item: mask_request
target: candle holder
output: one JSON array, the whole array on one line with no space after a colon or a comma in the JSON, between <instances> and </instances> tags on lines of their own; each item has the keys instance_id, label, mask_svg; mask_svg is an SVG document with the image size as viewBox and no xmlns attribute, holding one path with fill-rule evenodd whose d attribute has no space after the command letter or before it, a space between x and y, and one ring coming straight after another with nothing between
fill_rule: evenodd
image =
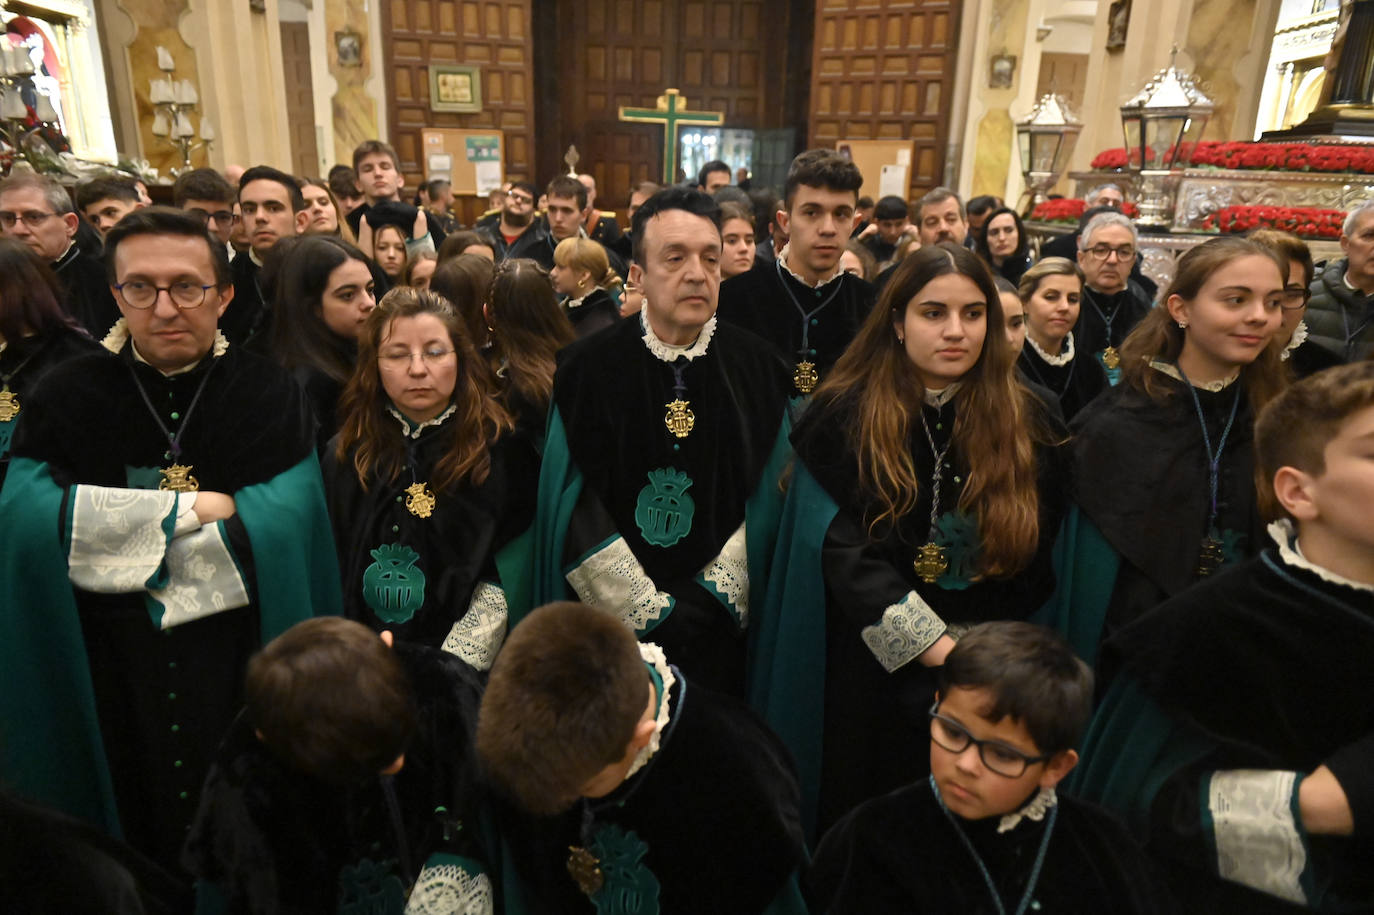
<instances>
[{"instance_id":1,"label":"candle holder","mask_svg":"<svg viewBox=\"0 0 1374 915\"><path fill-rule=\"evenodd\" d=\"M36 69L27 47L4 39L0 43L0 123L0 133L6 142L17 151L21 150L24 139L34 133L49 128L60 133L59 117L50 97L38 89L34 79ZM30 115L28 106L24 99L26 91L35 98L34 113Z\"/></svg>"},{"instance_id":2,"label":"candle holder","mask_svg":"<svg viewBox=\"0 0 1374 915\"><path fill-rule=\"evenodd\" d=\"M198 132L192 122L192 115L197 113L199 100L195 87L189 79L176 80L175 75L175 63L170 53L160 45L157 49L158 66L165 76L150 80L149 98L154 110L152 133L175 147L182 157L182 166L171 169L173 176L192 169L191 154L198 149L210 149L215 137L209 118L200 117L199 141L195 140Z\"/></svg>"}]
</instances>

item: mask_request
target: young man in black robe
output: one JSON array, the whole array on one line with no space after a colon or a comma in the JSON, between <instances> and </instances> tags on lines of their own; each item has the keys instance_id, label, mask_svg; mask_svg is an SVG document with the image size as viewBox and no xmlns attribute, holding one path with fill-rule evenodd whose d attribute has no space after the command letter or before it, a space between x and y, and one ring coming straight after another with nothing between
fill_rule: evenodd
<instances>
[{"instance_id":1,"label":"young man in black robe","mask_svg":"<svg viewBox=\"0 0 1374 915\"><path fill-rule=\"evenodd\" d=\"M753 268L721 284L719 320L744 328L769 341L792 368L792 396L809 396L850 342L875 302L874 287L842 269L840 259L851 232L862 175L851 161L830 150L810 150L794 159L785 184L783 207L777 214L778 224L790 239L775 261L757 261Z\"/></svg>"},{"instance_id":2,"label":"young man in black robe","mask_svg":"<svg viewBox=\"0 0 1374 915\"><path fill-rule=\"evenodd\" d=\"M962 637L946 658L929 725L931 777L860 805L831 829L819 845L806 881L815 912L869 915L928 912L1165 913L1173 910L1157 890L1145 855L1117 821L1093 805L1056 795L1056 786L1079 762L1074 747L1091 712L1093 674L1064 641L1048 630L1023 622L985 622Z\"/></svg>"},{"instance_id":3,"label":"young man in black robe","mask_svg":"<svg viewBox=\"0 0 1374 915\"><path fill-rule=\"evenodd\" d=\"M25 407L0 503L0 615L7 635L0 650L0 717L14 733L0 744L0 776L24 795L100 825L167 866L174 867L211 753L238 708L242 666L256 646L304 617L338 610L338 578L307 403L292 378L274 365L227 344L216 325L233 294L224 247L210 238L202 221L182 211L154 206L128 215L108 235L105 254L124 317L104 340L108 351L70 360L50 373Z\"/></svg>"},{"instance_id":4,"label":"young man in black robe","mask_svg":"<svg viewBox=\"0 0 1374 915\"><path fill-rule=\"evenodd\" d=\"M744 696L748 633L756 630L748 609L762 605L765 569L775 540L781 503L778 481L788 455L787 376L783 364L762 339L715 319L721 249L718 205L700 191L672 188L655 195L638 210L633 223L636 255L629 279L644 289L645 303L640 316L564 349L555 375L552 414L542 463L536 525L534 605L577 595L584 602L619 618L639 635L660 643L699 682L735 696ZM520 615L511 607L512 628Z\"/></svg>"},{"instance_id":5,"label":"young man in black robe","mask_svg":"<svg viewBox=\"0 0 1374 915\"><path fill-rule=\"evenodd\" d=\"M478 717L477 752L495 792L493 810L503 847L499 885L506 915L601 913L771 913L805 913L795 876L804 858L797 775L785 747L745 705L701 686L672 664L657 645L639 642L615 620L583 604L559 603L538 608L514 629L493 667Z\"/></svg>"},{"instance_id":6,"label":"young man in black robe","mask_svg":"<svg viewBox=\"0 0 1374 915\"><path fill-rule=\"evenodd\" d=\"M234 296L220 323L225 337L232 343L261 354L267 354L271 337L271 289L264 288L262 270L266 256L278 242L303 233L309 222L304 196L292 176L269 166L255 166L244 173L239 185L238 202L249 243L247 256L234 257L231 267Z\"/></svg>"},{"instance_id":7,"label":"young man in black robe","mask_svg":"<svg viewBox=\"0 0 1374 915\"><path fill-rule=\"evenodd\" d=\"M1266 494L1286 518L1270 526L1273 545L1258 556L1199 583L1121 631L1105 646L1103 664L1118 673L1089 730L1077 786L1082 793L1121 811L1170 879L1177 897L1198 912L1374 911L1374 681L1374 467L1369 458L1374 435L1374 364L1366 362L1327 370L1298 383L1267 405L1256 425L1256 453Z\"/></svg>"}]
</instances>

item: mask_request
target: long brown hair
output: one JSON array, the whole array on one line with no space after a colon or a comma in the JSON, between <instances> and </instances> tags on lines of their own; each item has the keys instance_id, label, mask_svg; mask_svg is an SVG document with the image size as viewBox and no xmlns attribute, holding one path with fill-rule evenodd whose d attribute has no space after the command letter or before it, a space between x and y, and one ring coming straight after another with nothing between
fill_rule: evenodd
<instances>
[{"instance_id":1,"label":"long brown hair","mask_svg":"<svg viewBox=\"0 0 1374 915\"><path fill-rule=\"evenodd\" d=\"M988 271L972 252L953 244L943 243L922 248L901 261L857 336L818 389L812 410L829 403L849 412L848 442L857 459L860 491L877 513L866 517L871 533L881 525L891 526L916 507L921 486L911 452L911 437L925 396L922 379L897 336L894 324L903 320L909 303L936 277L949 274L963 275L975 283L987 302L986 333L977 361L961 380L953 433L960 469L966 479L957 507L977 519L980 538L979 570L983 576L1006 577L1026 568L1036 549L1039 535L1039 501L1033 443L1049 438L1034 421L1028 393L1015 381L1013 352L1002 330L1004 322L999 296Z\"/></svg>"},{"instance_id":2,"label":"long brown hair","mask_svg":"<svg viewBox=\"0 0 1374 915\"><path fill-rule=\"evenodd\" d=\"M522 399L538 408L547 407L552 392L556 352L575 340L575 333L568 318L558 304L547 273L536 261L523 258L505 260L496 267L487 298L487 312L492 332L493 354L498 361L504 360L511 389Z\"/></svg>"},{"instance_id":3,"label":"long brown hair","mask_svg":"<svg viewBox=\"0 0 1374 915\"><path fill-rule=\"evenodd\" d=\"M1168 298L1176 295L1185 300L1194 300L1213 273L1231 261L1244 256L1266 257L1277 266L1281 280L1287 280L1287 264L1281 263L1272 249L1246 238L1218 236L1184 253L1178 262L1175 277L1159 302L1124 340L1121 349L1122 383L1129 385L1157 402L1166 402L1178 388L1162 374L1149 366L1153 360L1175 365L1183 348L1186 334L1172 318L1167 307ZM1239 377L1253 410L1257 412L1286 386L1287 378L1278 347L1266 346L1252 363L1242 366Z\"/></svg>"},{"instance_id":4,"label":"long brown hair","mask_svg":"<svg viewBox=\"0 0 1374 915\"><path fill-rule=\"evenodd\" d=\"M444 491L469 479L480 485L490 472L490 448L502 433L514 427L512 419L495 394L495 382L485 361L478 355L455 308L436 292L399 286L386 294L369 315L360 339L357 365L340 399L341 429L336 454L342 464L354 450L352 462L364 489L373 481L394 482L405 468L405 447L394 418L386 413L389 400L381 384L377 351L395 319L432 314L445 326L457 357L457 375L453 397L457 412L438 433L450 437L449 447L435 467L431 485L437 491Z\"/></svg>"}]
</instances>

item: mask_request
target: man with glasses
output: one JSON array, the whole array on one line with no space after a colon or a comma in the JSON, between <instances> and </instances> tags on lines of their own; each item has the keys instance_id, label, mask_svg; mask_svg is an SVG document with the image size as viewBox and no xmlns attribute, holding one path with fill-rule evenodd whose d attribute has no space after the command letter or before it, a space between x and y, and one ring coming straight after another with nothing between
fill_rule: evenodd
<instances>
[{"instance_id":1,"label":"man with glasses","mask_svg":"<svg viewBox=\"0 0 1374 915\"><path fill-rule=\"evenodd\" d=\"M1310 284L1311 298L1308 306L1307 321L1311 339L1334 354L1343 362L1358 361L1369 357L1374 350L1374 200L1369 200L1354 208L1345 219L1339 244L1346 256L1316 265L1317 276Z\"/></svg>"},{"instance_id":2,"label":"man with glasses","mask_svg":"<svg viewBox=\"0 0 1374 915\"><path fill-rule=\"evenodd\" d=\"M214 169L202 168L184 173L178 177L173 187L173 198L174 206L196 215L203 220L212 233L225 245L229 246L234 222L234 207L236 203L236 191L224 176ZM229 247L229 256L233 259L234 249Z\"/></svg>"},{"instance_id":3,"label":"man with glasses","mask_svg":"<svg viewBox=\"0 0 1374 915\"><path fill-rule=\"evenodd\" d=\"M538 191L533 183L521 181L512 183L495 225L496 257L498 262L507 258L528 257L537 246L546 244L547 231L535 217L535 202Z\"/></svg>"},{"instance_id":4,"label":"man with glasses","mask_svg":"<svg viewBox=\"0 0 1374 915\"><path fill-rule=\"evenodd\" d=\"M76 240L80 221L68 191L54 180L34 174L17 174L0 181L0 232L25 244L53 267L64 290L63 307L97 339L102 338L120 316L111 296L100 260L97 241L94 250L87 250Z\"/></svg>"},{"instance_id":5,"label":"man with glasses","mask_svg":"<svg viewBox=\"0 0 1374 915\"><path fill-rule=\"evenodd\" d=\"M127 215L106 237L106 264L123 319L105 340L106 352L74 360L53 371L23 409L32 414L16 433L11 466L0 501L0 614L6 634L0 654L6 722L25 722L24 740L3 741L0 778L27 796L108 829L174 871L211 754L239 707L244 664L256 647L308 615L338 611L339 582L306 398L290 376L276 365L225 341L216 323L234 297L225 250L194 216L166 207L150 207Z\"/></svg>"},{"instance_id":6,"label":"man with glasses","mask_svg":"<svg viewBox=\"0 0 1374 915\"><path fill-rule=\"evenodd\" d=\"M1085 276L1081 311L1073 332L1076 346L1083 352L1092 354L1104 367L1113 385L1120 379L1120 347L1125 338L1149 311L1151 304L1149 295L1129 277L1138 253L1138 233L1130 218L1118 213L1106 212L1090 220L1079 237L1078 262Z\"/></svg>"}]
</instances>

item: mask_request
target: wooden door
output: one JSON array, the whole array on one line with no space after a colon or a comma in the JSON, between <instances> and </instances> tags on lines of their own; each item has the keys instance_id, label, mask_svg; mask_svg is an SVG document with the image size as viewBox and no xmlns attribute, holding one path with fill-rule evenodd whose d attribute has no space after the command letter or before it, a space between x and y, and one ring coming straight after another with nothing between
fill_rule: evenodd
<instances>
[{"instance_id":1,"label":"wooden door","mask_svg":"<svg viewBox=\"0 0 1374 915\"><path fill-rule=\"evenodd\" d=\"M281 22L280 26L282 53L293 172L300 177L319 177L321 170L318 151L310 56L308 24L303 22Z\"/></svg>"},{"instance_id":2,"label":"wooden door","mask_svg":"<svg viewBox=\"0 0 1374 915\"><path fill-rule=\"evenodd\" d=\"M1040 67L1036 95L1037 100L1050 92L1057 93L1066 99L1075 113L1081 114L1085 95L1089 55L1083 54L1048 52L1041 55Z\"/></svg>"}]
</instances>

